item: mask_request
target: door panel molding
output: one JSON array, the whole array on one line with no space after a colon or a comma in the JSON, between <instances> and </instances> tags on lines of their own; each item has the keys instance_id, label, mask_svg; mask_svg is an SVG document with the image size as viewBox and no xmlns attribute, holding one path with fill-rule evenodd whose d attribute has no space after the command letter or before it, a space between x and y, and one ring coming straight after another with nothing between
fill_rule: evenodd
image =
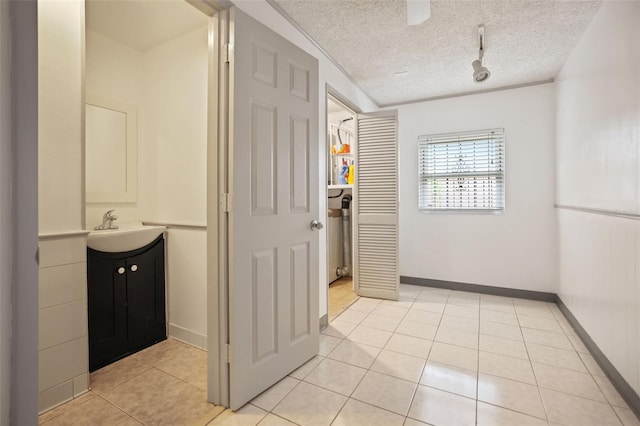
<instances>
[{"instance_id":1,"label":"door panel molding","mask_svg":"<svg viewBox=\"0 0 640 426\"><path fill-rule=\"evenodd\" d=\"M230 360L229 369L229 407L237 409L314 356L319 349L318 304L319 233L310 228L311 221L319 219L318 64L316 59L238 9L231 7L229 25L229 90L228 110L227 189L233 200L233 206L228 213L228 300Z\"/></svg>"}]
</instances>

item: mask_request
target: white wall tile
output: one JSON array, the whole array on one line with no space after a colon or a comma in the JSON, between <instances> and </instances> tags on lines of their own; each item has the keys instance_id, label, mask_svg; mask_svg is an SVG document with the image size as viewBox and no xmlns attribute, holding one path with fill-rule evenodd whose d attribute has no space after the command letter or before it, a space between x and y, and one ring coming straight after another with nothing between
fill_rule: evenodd
<instances>
[{"instance_id":1,"label":"white wall tile","mask_svg":"<svg viewBox=\"0 0 640 426\"><path fill-rule=\"evenodd\" d=\"M85 299L40 310L39 315L39 348L41 350L73 340L87 335L87 303Z\"/></svg>"},{"instance_id":2,"label":"white wall tile","mask_svg":"<svg viewBox=\"0 0 640 426\"><path fill-rule=\"evenodd\" d=\"M40 268L43 268L74 263L86 262L86 236L74 236L49 239L41 239L39 243L40 249L39 255L40 261Z\"/></svg>"},{"instance_id":3,"label":"white wall tile","mask_svg":"<svg viewBox=\"0 0 640 426\"><path fill-rule=\"evenodd\" d=\"M39 358L39 388L40 392L51 388L58 385L63 382L71 380L88 371L88 336L83 337L40 351Z\"/></svg>"},{"instance_id":4,"label":"white wall tile","mask_svg":"<svg viewBox=\"0 0 640 426\"><path fill-rule=\"evenodd\" d=\"M73 385L71 379L56 386L39 393L39 412L41 413L72 399L74 397L73 390Z\"/></svg>"},{"instance_id":5,"label":"white wall tile","mask_svg":"<svg viewBox=\"0 0 640 426\"><path fill-rule=\"evenodd\" d=\"M51 307L57 305L87 298L87 286L86 263L75 263L65 265L40 268L39 275L39 301L40 309Z\"/></svg>"},{"instance_id":6,"label":"white wall tile","mask_svg":"<svg viewBox=\"0 0 640 426\"><path fill-rule=\"evenodd\" d=\"M87 392L89 388L89 374L88 372L76 377L72 380L73 386L73 391L74 397L76 397Z\"/></svg>"}]
</instances>

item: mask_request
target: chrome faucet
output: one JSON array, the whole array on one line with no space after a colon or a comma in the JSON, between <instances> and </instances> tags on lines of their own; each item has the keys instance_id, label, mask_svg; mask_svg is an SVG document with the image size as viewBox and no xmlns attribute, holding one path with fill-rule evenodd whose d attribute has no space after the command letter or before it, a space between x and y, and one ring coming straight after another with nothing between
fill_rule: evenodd
<instances>
[{"instance_id":1,"label":"chrome faucet","mask_svg":"<svg viewBox=\"0 0 640 426\"><path fill-rule=\"evenodd\" d=\"M97 230L118 229L118 225L114 225L113 223L118 217L112 213L116 210L112 209L112 210L108 210L103 216L103 220L102 224L95 227L94 229Z\"/></svg>"}]
</instances>

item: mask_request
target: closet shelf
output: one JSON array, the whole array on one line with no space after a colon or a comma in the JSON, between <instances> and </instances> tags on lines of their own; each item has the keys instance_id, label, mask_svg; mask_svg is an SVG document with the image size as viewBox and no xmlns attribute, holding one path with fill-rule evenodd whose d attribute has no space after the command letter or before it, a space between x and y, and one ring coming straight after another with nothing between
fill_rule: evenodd
<instances>
[{"instance_id":1,"label":"closet shelf","mask_svg":"<svg viewBox=\"0 0 640 426\"><path fill-rule=\"evenodd\" d=\"M349 189L353 188L353 184L338 184L334 185L328 185L328 189Z\"/></svg>"}]
</instances>

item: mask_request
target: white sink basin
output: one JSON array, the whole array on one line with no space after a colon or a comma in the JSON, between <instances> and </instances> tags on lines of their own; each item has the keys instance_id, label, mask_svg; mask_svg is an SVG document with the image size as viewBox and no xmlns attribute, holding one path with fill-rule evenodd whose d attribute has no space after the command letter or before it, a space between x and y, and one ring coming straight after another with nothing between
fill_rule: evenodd
<instances>
[{"instance_id":1,"label":"white sink basin","mask_svg":"<svg viewBox=\"0 0 640 426\"><path fill-rule=\"evenodd\" d=\"M90 232L87 239L87 246L92 249L103 252L110 252L114 253L125 252L142 248L153 241L166 230L166 226L146 226L138 222L137 223L119 224L119 229L97 230Z\"/></svg>"}]
</instances>

